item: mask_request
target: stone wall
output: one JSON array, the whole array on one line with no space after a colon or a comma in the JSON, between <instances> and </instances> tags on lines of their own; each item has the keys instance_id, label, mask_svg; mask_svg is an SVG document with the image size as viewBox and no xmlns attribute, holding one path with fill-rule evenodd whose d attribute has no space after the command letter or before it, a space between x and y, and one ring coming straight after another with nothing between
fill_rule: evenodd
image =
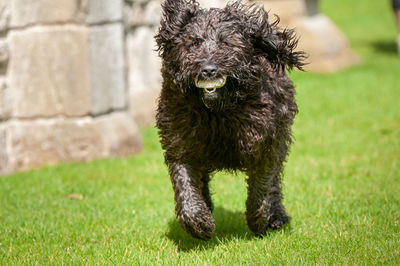
<instances>
[{"instance_id":1,"label":"stone wall","mask_svg":"<svg viewBox=\"0 0 400 266\"><path fill-rule=\"evenodd\" d=\"M61 161L79 161L112 156L119 156L137 153L141 148L141 138L136 124L129 114L126 68L125 38L123 19L123 2L114 0L0 0L0 173L7 173L57 163Z\"/></svg>"}]
</instances>

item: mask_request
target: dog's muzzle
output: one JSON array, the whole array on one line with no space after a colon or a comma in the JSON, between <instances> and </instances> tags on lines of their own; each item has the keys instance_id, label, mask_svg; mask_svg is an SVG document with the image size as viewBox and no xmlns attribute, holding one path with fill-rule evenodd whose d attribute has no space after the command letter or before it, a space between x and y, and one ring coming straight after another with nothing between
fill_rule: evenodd
<instances>
[{"instance_id":1,"label":"dog's muzzle","mask_svg":"<svg viewBox=\"0 0 400 266\"><path fill-rule=\"evenodd\" d=\"M223 76L215 79L207 80L195 78L195 83L196 87L201 88L203 89L205 93L211 94L215 92L218 89L222 87L226 84L227 77L225 76Z\"/></svg>"}]
</instances>

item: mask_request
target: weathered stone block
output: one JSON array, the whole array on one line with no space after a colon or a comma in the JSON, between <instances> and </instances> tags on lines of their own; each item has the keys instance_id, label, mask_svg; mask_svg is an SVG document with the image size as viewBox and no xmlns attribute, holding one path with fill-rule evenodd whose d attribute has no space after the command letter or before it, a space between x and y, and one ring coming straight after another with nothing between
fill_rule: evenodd
<instances>
[{"instance_id":1,"label":"weathered stone block","mask_svg":"<svg viewBox=\"0 0 400 266\"><path fill-rule=\"evenodd\" d=\"M153 124L156 105L156 100L159 94L161 87L161 76L160 72L161 66L161 61L157 54L154 38L155 30L147 27L138 27L133 33L128 35L127 41L129 66L129 78L130 104L131 112L140 126Z\"/></svg>"},{"instance_id":2,"label":"weathered stone block","mask_svg":"<svg viewBox=\"0 0 400 266\"><path fill-rule=\"evenodd\" d=\"M140 132L134 121L127 112L117 112L112 114L100 117L95 119L95 125L97 129L101 134L103 143L106 151L106 156L125 156L134 154L140 151L142 145Z\"/></svg>"},{"instance_id":3,"label":"weathered stone block","mask_svg":"<svg viewBox=\"0 0 400 266\"><path fill-rule=\"evenodd\" d=\"M90 27L89 40L90 45L89 50L90 78L92 114L96 115L104 113L117 109L122 109L127 107L127 94L125 82L125 69L123 25L119 24L113 24L98 26L94 26Z\"/></svg>"},{"instance_id":4,"label":"weathered stone block","mask_svg":"<svg viewBox=\"0 0 400 266\"><path fill-rule=\"evenodd\" d=\"M84 17L85 1L79 0L12 0L10 3L11 18L10 27L20 27L34 24L43 23L68 22L73 21L82 21Z\"/></svg>"},{"instance_id":5,"label":"weathered stone block","mask_svg":"<svg viewBox=\"0 0 400 266\"><path fill-rule=\"evenodd\" d=\"M6 130L6 135L9 139L9 149L6 158L6 165L4 168L7 172L11 172L30 169L58 163L62 161L66 162L71 161L85 161L112 156L131 155L141 150L141 141L139 132L133 121L126 113L108 115L97 119L88 118L72 119L52 119L29 121L11 121ZM0 146L2 133L0 129Z\"/></svg>"},{"instance_id":6,"label":"weathered stone block","mask_svg":"<svg viewBox=\"0 0 400 266\"><path fill-rule=\"evenodd\" d=\"M74 120L54 119L50 120L22 121L14 121L9 124L8 133L10 144L8 167L10 171L24 170L57 163L61 161L74 161L87 160L105 155L104 145L101 141L101 136L89 119Z\"/></svg>"},{"instance_id":7,"label":"weathered stone block","mask_svg":"<svg viewBox=\"0 0 400 266\"><path fill-rule=\"evenodd\" d=\"M130 92L134 92L147 90L160 89L161 77L160 71L161 67L161 61L156 52L156 45L154 40L155 28L139 27L133 33L128 35L127 40L127 45L129 65L129 84Z\"/></svg>"},{"instance_id":8,"label":"weathered stone block","mask_svg":"<svg viewBox=\"0 0 400 266\"><path fill-rule=\"evenodd\" d=\"M82 116L88 114L90 105L87 44L87 31L85 27L73 26L55 26L51 27L34 27L28 30L9 32L9 44L11 56L8 68L9 87L11 92L12 108L13 115L20 118L49 117L60 114L68 116Z\"/></svg>"},{"instance_id":9,"label":"weathered stone block","mask_svg":"<svg viewBox=\"0 0 400 266\"><path fill-rule=\"evenodd\" d=\"M91 24L95 24L107 22L121 21L123 16L122 17L123 11L122 13L123 4L122 0L88 0L88 13L86 21Z\"/></svg>"}]
</instances>

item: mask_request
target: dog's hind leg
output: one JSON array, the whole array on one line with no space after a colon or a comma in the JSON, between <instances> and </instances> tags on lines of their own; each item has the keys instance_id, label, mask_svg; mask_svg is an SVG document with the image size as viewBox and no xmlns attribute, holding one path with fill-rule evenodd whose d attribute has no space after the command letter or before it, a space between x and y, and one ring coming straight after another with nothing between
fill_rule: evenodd
<instances>
[{"instance_id":1,"label":"dog's hind leg","mask_svg":"<svg viewBox=\"0 0 400 266\"><path fill-rule=\"evenodd\" d=\"M290 219L287 215L282 203L281 180L280 181L281 166L276 166L269 169L256 171L252 172L248 172L248 198L246 202L246 217L249 228L257 235L264 234L268 228L277 229L283 226Z\"/></svg>"},{"instance_id":2,"label":"dog's hind leg","mask_svg":"<svg viewBox=\"0 0 400 266\"><path fill-rule=\"evenodd\" d=\"M204 173L196 171L188 165L173 163L169 164L169 169L175 194L176 209L176 213L184 230L189 233L194 237L205 240L209 240L214 232L215 228L214 220L211 215L211 210L208 205L211 203L211 199L203 196L205 192L209 197L208 184L203 184Z\"/></svg>"}]
</instances>

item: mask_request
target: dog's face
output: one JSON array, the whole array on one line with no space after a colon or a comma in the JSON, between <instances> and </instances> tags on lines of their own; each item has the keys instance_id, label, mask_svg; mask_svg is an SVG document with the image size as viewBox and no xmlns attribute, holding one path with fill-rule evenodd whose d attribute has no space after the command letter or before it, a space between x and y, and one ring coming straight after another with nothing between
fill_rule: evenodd
<instances>
[{"instance_id":1,"label":"dog's face","mask_svg":"<svg viewBox=\"0 0 400 266\"><path fill-rule=\"evenodd\" d=\"M195 93L201 98L205 106L213 110L221 110L225 108L234 107L238 100L243 99L252 87L261 80L261 73L265 71L267 61L274 71L281 71L286 67L301 66L299 55L292 51L297 43L292 37L292 31L279 31L275 24L268 24L268 13L261 8L244 6L239 1L220 9L202 10L195 1L187 2L183 0L166 0L163 6L164 13L161 23L161 27L156 38L161 56L170 69L176 84L183 93Z\"/></svg>"},{"instance_id":2,"label":"dog's face","mask_svg":"<svg viewBox=\"0 0 400 266\"><path fill-rule=\"evenodd\" d=\"M222 9L198 10L196 16L192 17L191 22L186 25L183 32L179 36L180 42L177 51L180 55L180 67L179 72L189 79L187 82L197 90L204 104L210 109L217 110L228 107L227 105L233 106L238 99L244 95L244 88L239 91L239 83L249 83L251 78L255 79L254 75L256 70L251 68L254 53L249 34L246 28L237 17L233 17L230 9L226 8Z\"/></svg>"}]
</instances>

